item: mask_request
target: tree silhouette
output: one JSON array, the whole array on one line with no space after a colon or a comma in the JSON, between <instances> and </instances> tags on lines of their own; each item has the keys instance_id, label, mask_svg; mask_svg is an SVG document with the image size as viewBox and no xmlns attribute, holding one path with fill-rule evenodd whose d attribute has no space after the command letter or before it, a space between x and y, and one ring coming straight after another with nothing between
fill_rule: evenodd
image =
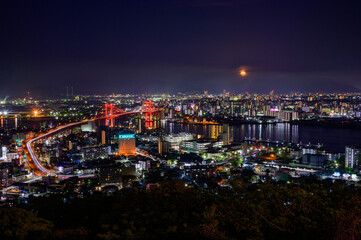
<instances>
[{"instance_id":1,"label":"tree silhouette","mask_svg":"<svg viewBox=\"0 0 361 240\"><path fill-rule=\"evenodd\" d=\"M41 218L36 217L33 213L26 210L21 209L17 208L0 208L0 238L5 240L10 239L22 240L33 239L48 239L48 238L52 232L53 225L51 222Z\"/></svg>"}]
</instances>

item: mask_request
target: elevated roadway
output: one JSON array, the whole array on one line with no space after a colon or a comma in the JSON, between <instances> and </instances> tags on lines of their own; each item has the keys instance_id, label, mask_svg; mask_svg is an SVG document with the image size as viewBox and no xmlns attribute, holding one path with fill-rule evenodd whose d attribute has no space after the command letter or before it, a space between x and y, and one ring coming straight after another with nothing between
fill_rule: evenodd
<instances>
[{"instance_id":1,"label":"elevated roadway","mask_svg":"<svg viewBox=\"0 0 361 240\"><path fill-rule=\"evenodd\" d=\"M59 175L54 170L47 167L43 165L43 163L39 159L34 149L34 143L39 140L48 138L58 133L75 127L80 126L89 122L94 121L107 119L109 117L99 117L92 119L86 119L79 122L70 123L65 125L60 126L45 133L39 135L33 138L25 140L22 144L28 161L29 166L34 173L38 176L57 176L60 178L66 178L75 176L77 175ZM126 112L119 114L111 116L115 118L122 116L135 113L139 113L141 111L136 111Z\"/></svg>"}]
</instances>

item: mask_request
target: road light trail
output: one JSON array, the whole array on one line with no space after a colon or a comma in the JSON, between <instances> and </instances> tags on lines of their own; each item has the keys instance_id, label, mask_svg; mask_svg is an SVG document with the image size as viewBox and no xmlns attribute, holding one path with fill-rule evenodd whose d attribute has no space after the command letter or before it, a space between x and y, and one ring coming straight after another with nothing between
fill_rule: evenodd
<instances>
[{"instance_id":1,"label":"road light trail","mask_svg":"<svg viewBox=\"0 0 361 240\"><path fill-rule=\"evenodd\" d=\"M55 172L44 167L40 161L39 160L33 148L33 144L34 142L44 138L50 137L50 136L55 134L65 129L79 125L85 124L85 123L89 121L81 121L83 122L78 122L65 125L57 128L39 136L31 139L26 143L26 147L33 163L35 164L38 169L39 170L46 175L54 176L57 175Z\"/></svg>"},{"instance_id":2,"label":"road light trail","mask_svg":"<svg viewBox=\"0 0 361 240\"><path fill-rule=\"evenodd\" d=\"M44 176L57 176L58 174L53 170L48 169L42 165L41 161L38 158L33 148L33 143L41 139L49 137L68 128L70 128L74 127L78 125L82 125L92 121L100 120L104 120L108 117L101 117L99 118L92 119L88 119L78 122L72 123L62 126L56 128L46 133L31 139L26 142L27 155L28 159L29 165L36 174ZM141 113L140 109L135 111L127 112L120 114L119 114L113 116L114 118L126 115L136 113ZM59 177L68 178L66 177L75 176L73 175L60 175ZM37 169L33 169L32 164L30 163L34 163L34 167Z\"/></svg>"}]
</instances>

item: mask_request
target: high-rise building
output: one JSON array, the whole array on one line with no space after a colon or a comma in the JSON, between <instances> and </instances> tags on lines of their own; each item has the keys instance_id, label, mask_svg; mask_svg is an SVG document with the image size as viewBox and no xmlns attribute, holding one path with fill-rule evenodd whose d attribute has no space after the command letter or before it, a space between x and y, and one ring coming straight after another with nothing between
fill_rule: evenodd
<instances>
[{"instance_id":1,"label":"high-rise building","mask_svg":"<svg viewBox=\"0 0 361 240\"><path fill-rule=\"evenodd\" d=\"M292 113L292 120L298 120L299 118L299 113L294 111Z\"/></svg>"},{"instance_id":2,"label":"high-rise building","mask_svg":"<svg viewBox=\"0 0 361 240\"><path fill-rule=\"evenodd\" d=\"M111 143L111 131L109 127L105 126L101 126L97 128L97 140L101 145L105 145Z\"/></svg>"},{"instance_id":3,"label":"high-rise building","mask_svg":"<svg viewBox=\"0 0 361 240\"><path fill-rule=\"evenodd\" d=\"M1 149L0 161L1 160L5 160L6 162L7 158L7 147L6 146L2 146Z\"/></svg>"},{"instance_id":4,"label":"high-rise building","mask_svg":"<svg viewBox=\"0 0 361 240\"><path fill-rule=\"evenodd\" d=\"M0 185L6 187L9 185L9 172L8 168L4 165L0 166Z\"/></svg>"},{"instance_id":5,"label":"high-rise building","mask_svg":"<svg viewBox=\"0 0 361 240\"><path fill-rule=\"evenodd\" d=\"M138 132L141 133L142 133L142 118L139 118L138 121Z\"/></svg>"},{"instance_id":6,"label":"high-rise building","mask_svg":"<svg viewBox=\"0 0 361 240\"><path fill-rule=\"evenodd\" d=\"M162 141L164 140L160 137L158 141L158 153L162 155L165 153L167 153L169 151L168 147L168 143L164 141Z\"/></svg>"},{"instance_id":7,"label":"high-rise building","mask_svg":"<svg viewBox=\"0 0 361 240\"><path fill-rule=\"evenodd\" d=\"M0 169L0 185L6 187L9 185L8 180L8 173L7 171L9 170L5 169Z\"/></svg>"},{"instance_id":8,"label":"high-rise building","mask_svg":"<svg viewBox=\"0 0 361 240\"><path fill-rule=\"evenodd\" d=\"M231 127L230 128L229 124L223 124L223 132L222 136L223 144L226 145L230 145L233 140L232 138Z\"/></svg>"},{"instance_id":9,"label":"high-rise building","mask_svg":"<svg viewBox=\"0 0 361 240\"><path fill-rule=\"evenodd\" d=\"M208 125L208 131L209 135L208 137L213 140L217 140L221 133L222 133L222 129L223 130L221 125Z\"/></svg>"},{"instance_id":10,"label":"high-rise building","mask_svg":"<svg viewBox=\"0 0 361 240\"><path fill-rule=\"evenodd\" d=\"M345 149L345 166L348 167L353 168L357 168L359 165L361 161L361 147L350 146L346 146Z\"/></svg>"},{"instance_id":11,"label":"high-rise building","mask_svg":"<svg viewBox=\"0 0 361 240\"><path fill-rule=\"evenodd\" d=\"M103 130L101 132L101 144L104 145L106 144L106 132L107 131Z\"/></svg>"},{"instance_id":12,"label":"high-rise building","mask_svg":"<svg viewBox=\"0 0 361 240\"><path fill-rule=\"evenodd\" d=\"M119 154L122 155L136 155L135 135L134 133L124 132L122 133L120 133L118 137L119 150Z\"/></svg>"},{"instance_id":13,"label":"high-rise building","mask_svg":"<svg viewBox=\"0 0 361 240\"><path fill-rule=\"evenodd\" d=\"M170 150L174 150L175 147L177 147L177 151L179 149L179 145L180 143L179 141L178 145L172 145L172 143L164 140L161 136L158 141L158 153L162 155L170 152Z\"/></svg>"}]
</instances>

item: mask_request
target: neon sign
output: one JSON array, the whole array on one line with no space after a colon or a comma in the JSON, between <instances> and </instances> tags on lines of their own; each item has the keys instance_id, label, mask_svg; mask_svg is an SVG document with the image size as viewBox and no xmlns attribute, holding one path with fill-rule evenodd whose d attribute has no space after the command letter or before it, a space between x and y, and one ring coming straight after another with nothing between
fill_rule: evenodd
<instances>
[{"instance_id":1,"label":"neon sign","mask_svg":"<svg viewBox=\"0 0 361 240\"><path fill-rule=\"evenodd\" d=\"M119 135L118 138L120 139L124 139L135 138L135 134L122 134L124 135Z\"/></svg>"}]
</instances>

